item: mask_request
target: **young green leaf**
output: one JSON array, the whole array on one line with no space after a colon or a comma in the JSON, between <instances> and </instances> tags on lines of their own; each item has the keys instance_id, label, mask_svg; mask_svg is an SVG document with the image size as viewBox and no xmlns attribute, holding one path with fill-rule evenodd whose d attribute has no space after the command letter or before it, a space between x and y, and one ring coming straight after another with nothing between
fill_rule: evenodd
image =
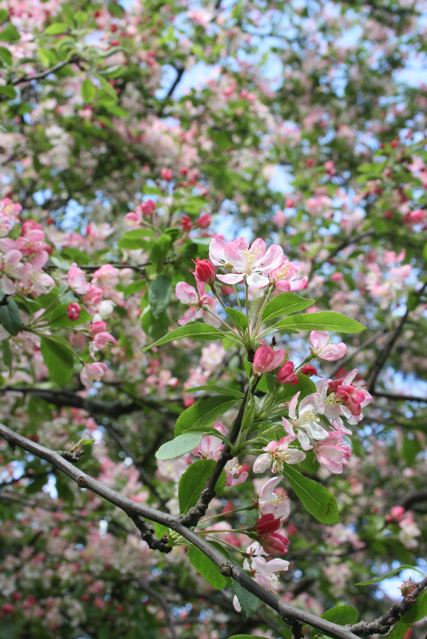
<instances>
[{"instance_id":1,"label":"young green leaf","mask_svg":"<svg viewBox=\"0 0 427 639\"><path fill-rule=\"evenodd\" d=\"M287 465L283 471L291 486L304 507L317 521L324 524L333 525L339 523L339 516L338 509L335 497L323 486L319 483L304 476L291 466Z\"/></svg>"},{"instance_id":2,"label":"young green leaf","mask_svg":"<svg viewBox=\"0 0 427 639\"><path fill-rule=\"evenodd\" d=\"M329 311L294 315L281 321L271 328L278 331L311 331L315 330L324 331L332 331L340 333L359 333L366 328L359 322L340 313Z\"/></svg>"},{"instance_id":3,"label":"young green leaf","mask_svg":"<svg viewBox=\"0 0 427 639\"><path fill-rule=\"evenodd\" d=\"M235 309L230 308L226 308L225 311L229 320L231 321L233 325L237 328L243 333L247 329L248 325L247 317L241 312Z\"/></svg>"},{"instance_id":4,"label":"young green leaf","mask_svg":"<svg viewBox=\"0 0 427 639\"><path fill-rule=\"evenodd\" d=\"M227 396L219 396L206 399L202 399L191 406L181 413L176 423L175 430L175 434L178 435L191 429L193 431L202 431L220 417L222 417L232 406L236 404L236 398Z\"/></svg>"},{"instance_id":5,"label":"young green leaf","mask_svg":"<svg viewBox=\"0 0 427 639\"><path fill-rule=\"evenodd\" d=\"M243 613L245 617L251 616L257 609L261 603L260 599L248 591L236 581L232 579L232 586L240 604Z\"/></svg>"},{"instance_id":6,"label":"young green leaf","mask_svg":"<svg viewBox=\"0 0 427 639\"><path fill-rule=\"evenodd\" d=\"M269 321L281 315L289 315L296 312L305 310L314 304L316 300L305 298L290 292L286 292L278 295L271 300L265 307L262 318L264 322Z\"/></svg>"},{"instance_id":7,"label":"young green leaf","mask_svg":"<svg viewBox=\"0 0 427 639\"><path fill-rule=\"evenodd\" d=\"M18 334L24 327L20 314L18 306L12 298L5 298L0 304L0 323L9 334L14 336Z\"/></svg>"},{"instance_id":8,"label":"young green leaf","mask_svg":"<svg viewBox=\"0 0 427 639\"><path fill-rule=\"evenodd\" d=\"M41 338L41 352L45 363L48 369L50 378L57 383L61 385L66 385L71 379L73 372L74 354L64 339L56 337L45 336Z\"/></svg>"},{"instance_id":9,"label":"young green leaf","mask_svg":"<svg viewBox=\"0 0 427 639\"><path fill-rule=\"evenodd\" d=\"M223 590L227 586L228 580L220 571L216 564L208 557L193 545L188 552L188 557L192 565L196 570L210 585L219 590Z\"/></svg>"},{"instance_id":10,"label":"young green leaf","mask_svg":"<svg viewBox=\"0 0 427 639\"><path fill-rule=\"evenodd\" d=\"M331 622L341 625L356 623L358 621L359 615L358 611L353 607L349 605L342 604L329 609L322 614L321 617Z\"/></svg>"},{"instance_id":11,"label":"young green leaf","mask_svg":"<svg viewBox=\"0 0 427 639\"><path fill-rule=\"evenodd\" d=\"M144 348L144 352L156 346L160 346L176 340L188 338L203 340L211 340L222 339L227 334L214 327L201 322L191 322L168 333L152 344Z\"/></svg>"},{"instance_id":12,"label":"young green leaf","mask_svg":"<svg viewBox=\"0 0 427 639\"><path fill-rule=\"evenodd\" d=\"M216 464L215 460L199 460L191 464L183 474L179 480L178 495L179 504L181 513L186 513L190 508L196 504L201 493L211 475Z\"/></svg>"},{"instance_id":13,"label":"young green leaf","mask_svg":"<svg viewBox=\"0 0 427 639\"><path fill-rule=\"evenodd\" d=\"M398 567L387 572L375 578L365 581L356 583L355 586L367 586L375 584L380 582L395 575L404 570L412 570L416 571L422 575L425 576L425 575L421 570L416 567L411 565L403 564Z\"/></svg>"},{"instance_id":14,"label":"young green leaf","mask_svg":"<svg viewBox=\"0 0 427 639\"><path fill-rule=\"evenodd\" d=\"M203 432L191 432L189 433L185 433L176 437L172 440L165 443L158 449L155 455L156 459L161 460L165 460L174 459L190 451L198 445L203 435Z\"/></svg>"}]
</instances>

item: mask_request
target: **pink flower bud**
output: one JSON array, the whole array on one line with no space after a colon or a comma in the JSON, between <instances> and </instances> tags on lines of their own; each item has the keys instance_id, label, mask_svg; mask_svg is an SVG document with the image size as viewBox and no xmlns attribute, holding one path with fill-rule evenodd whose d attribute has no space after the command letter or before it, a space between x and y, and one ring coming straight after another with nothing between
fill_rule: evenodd
<instances>
[{"instance_id":1,"label":"pink flower bud","mask_svg":"<svg viewBox=\"0 0 427 639\"><path fill-rule=\"evenodd\" d=\"M80 315L81 309L80 305L76 303L69 303L67 307L67 316L70 320L74 321L78 320Z\"/></svg>"},{"instance_id":2,"label":"pink flower bud","mask_svg":"<svg viewBox=\"0 0 427 639\"><path fill-rule=\"evenodd\" d=\"M265 345L261 345L256 351L254 356L253 365L254 372L258 374L268 373L279 367L285 356L285 351L282 349L275 349L272 347Z\"/></svg>"},{"instance_id":3,"label":"pink flower bud","mask_svg":"<svg viewBox=\"0 0 427 639\"><path fill-rule=\"evenodd\" d=\"M206 213L201 215L200 216L196 221L196 224L199 228L204 229L209 227L211 223L212 219L212 216Z\"/></svg>"},{"instance_id":4,"label":"pink flower bud","mask_svg":"<svg viewBox=\"0 0 427 639\"><path fill-rule=\"evenodd\" d=\"M172 173L171 169L167 168L162 168L160 174L160 175L162 179L167 181L171 181L173 177L173 173Z\"/></svg>"},{"instance_id":5,"label":"pink flower bud","mask_svg":"<svg viewBox=\"0 0 427 639\"><path fill-rule=\"evenodd\" d=\"M156 205L154 201L150 199L142 203L140 207L142 212L144 216L151 216L154 212L156 209Z\"/></svg>"},{"instance_id":6,"label":"pink flower bud","mask_svg":"<svg viewBox=\"0 0 427 639\"><path fill-rule=\"evenodd\" d=\"M301 373L307 376L317 375L318 373L317 368L310 364L305 364L301 369Z\"/></svg>"},{"instance_id":7,"label":"pink flower bud","mask_svg":"<svg viewBox=\"0 0 427 639\"><path fill-rule=\"evenodd\" d=\"M191 231L193 226L191 218L187 215L183 215L180 220L181 226L183 231L187 232Z\"/></svg>"},{"instance_id":8,"label":"pink flower bud","mask_svg":"<svg viewBox=\"0 0 427 639\"><path fill-rule=\"evenodd\" d=\"M202 282L207 283L213 283L215 278L215 268L209 260L197 258L195 264L195 270L194 274L196 279Z\"/></svg>"},{"instance_id":9,"label":"pink flower bud","mask_svg":"<svg viewBox=\"0 0 427 639\"><path fill-rule=\"evenodd\" d=\"M289 360L280 368L277 374L276 379L280 384L298 384L298 379L294 371L294 363Z\"/></svg>"},{"instance_id":10,"label":"pink flower bud","mask_svg":"<svg viewBox=\"0 0 427 639\"><path fill-rule=\"evenodd\" d=\"M271 513L265 514L258 518L255 524L254 529L259 536L263 536L270 533L275 532L280 528L281 523L280 519L277 518Z\"/></svg>"}]
</instances>

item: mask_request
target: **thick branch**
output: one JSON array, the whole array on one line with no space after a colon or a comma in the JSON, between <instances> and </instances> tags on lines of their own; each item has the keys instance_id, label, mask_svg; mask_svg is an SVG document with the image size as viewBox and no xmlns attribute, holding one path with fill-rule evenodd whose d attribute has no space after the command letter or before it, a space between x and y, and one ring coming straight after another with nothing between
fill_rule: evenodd
<instances>
[{"instance_id":1,"label":"thick branch","mask_svg":"<svg viewBox=\"0 0 427 639\"><path fill-rule=\"evenodd\" d=\"M216 564L225 576L231 577L246 589L281 615L286 622L294 626L296 622L310 625L337 639L358 639L356 635L348 629L323 619L309 612L295 608L286 603L281 602L274 594L265 590L239 567L229 561L213 546L198 536L195 532L183 525L178 518L134 501L123 496L80 470L57 453L14 432L0 423L0 435L13 446L17 446L46 461L75 481L80 488L86 488L122 510L134 521L137 520L139 529L144 519L159 523L173 530L198 548ZM149 523L144 523L145 527L149 528Z\"/></svg>"},{"instance_id":2,"label":"thick branch","mask_svg":"<svg viewBox=\"0 0 427 639\"><path fill-rule=\"evenodd\" d=\"M380 617L370 622L359 622L349 627L352 632L356 632L360 635L365 636L370 636L373 634L386 634L403 616L414 604L419 596L427 587L427 577L417 584L417 585L413 592L409 595L401 602L394 605L390 610Z\"/></svg>"}]
</instances>

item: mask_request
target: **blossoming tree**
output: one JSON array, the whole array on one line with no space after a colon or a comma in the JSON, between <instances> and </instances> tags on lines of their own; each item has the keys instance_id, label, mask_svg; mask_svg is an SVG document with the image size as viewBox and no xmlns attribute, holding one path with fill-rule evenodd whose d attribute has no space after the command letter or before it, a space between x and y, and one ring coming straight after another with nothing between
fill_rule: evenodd
<instances>
[{"instance_id":1,"label":"blossoming tree","mask_svg":"<svg viewBox=\"0 0 427 639\"><path fill-rule=\"evenodd\" d=\"M426 367L427 153L425 145L426 88L419 81L425 57L425 2L408 0L203 2L4 0L0 9L0 395L0 558L0 637L15 639L161 638L356 638L386 635L392 639L425 637L427 611L426 544Z\"/></svg>"}]
</instances>

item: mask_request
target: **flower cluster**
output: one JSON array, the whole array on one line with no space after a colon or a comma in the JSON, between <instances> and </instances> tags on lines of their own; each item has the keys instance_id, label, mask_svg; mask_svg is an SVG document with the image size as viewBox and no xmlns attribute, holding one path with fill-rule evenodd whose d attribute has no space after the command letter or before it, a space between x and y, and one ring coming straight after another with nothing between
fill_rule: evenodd
<instances>
[{"instance_id":1,"label":"flower cluster","mask_svg":"<svg viewBox=\"0 0 427 639\"><path fill-rule=\"evenodd\" d=\"M46 242L44 232L40 224L31 220L25 221L19 226L19 215L22 207L7 198L0 201L0 288L4 294L11 295L18 293L33 297L37 297L49 292L55 285L53 278L44 270L52 248ZM19 227L19 234L15 239L7 237L15 227Z\"/></svg>"}]
</instances>

